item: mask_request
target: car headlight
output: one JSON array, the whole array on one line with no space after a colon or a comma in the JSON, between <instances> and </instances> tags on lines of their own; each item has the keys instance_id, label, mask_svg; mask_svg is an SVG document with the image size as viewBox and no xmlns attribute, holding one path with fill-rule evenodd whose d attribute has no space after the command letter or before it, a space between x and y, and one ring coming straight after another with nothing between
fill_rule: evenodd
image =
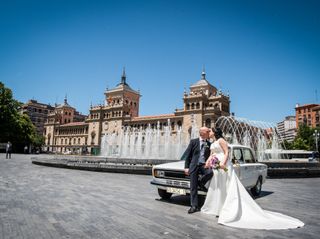
<instances>
[{"instance_id":1,"label":"car headlight","mask_svg":"<svg viewBox=\"0 0 320 239\"><path fill-rule=\"evenodd\" d=\"M165 172L161 170L155 170L154 172L154 176L157 177L164 177L165 176Z\"/></svg>"}]
</instances>

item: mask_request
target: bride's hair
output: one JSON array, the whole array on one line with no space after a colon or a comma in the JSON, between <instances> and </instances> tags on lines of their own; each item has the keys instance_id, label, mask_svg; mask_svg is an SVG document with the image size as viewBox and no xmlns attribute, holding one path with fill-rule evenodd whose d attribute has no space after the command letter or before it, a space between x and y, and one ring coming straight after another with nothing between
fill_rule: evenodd
<instances>
[{"instance_id":1,"label":"bride's hair","mask_svg":"<svg viewBox=\"0 0 320 239\"><path fill-rule=\"evenodd\" d=\"M223 138L224 139L222 130L219 128L213 128L212 130L214 133L214 135L217 141L219 138Z\"/></svg>"}]
</instances>

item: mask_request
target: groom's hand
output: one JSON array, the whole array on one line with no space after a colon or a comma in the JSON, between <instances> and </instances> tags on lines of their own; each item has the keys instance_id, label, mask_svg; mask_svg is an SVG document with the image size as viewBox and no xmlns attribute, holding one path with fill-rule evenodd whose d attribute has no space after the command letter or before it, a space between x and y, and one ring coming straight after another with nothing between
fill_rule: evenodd
<instances>
[{"instance_id":1,"label":"groom's hand","mask_svg":"<svg viewBox=\"0 0 320 239\"><path fill-rule=\"evenodd\" d=\"M185 175L189 175L189 168L185 168L187 169L184 169Z\"/></svg>"}]
</instances>

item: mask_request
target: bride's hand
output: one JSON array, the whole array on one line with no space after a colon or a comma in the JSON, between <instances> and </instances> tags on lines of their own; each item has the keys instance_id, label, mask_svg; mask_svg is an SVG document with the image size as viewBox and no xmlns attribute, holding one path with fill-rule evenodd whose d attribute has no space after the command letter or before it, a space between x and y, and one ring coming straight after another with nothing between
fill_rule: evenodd
<instances>
[{"instance_id":1,"label":"bride's hand","mask_svg":"<svg viewBox=\"0 0 320 239\"><path fill-rule=\"evenodd\" d=\"M220 163L220 167L221 169L225 169L227 167L222 163Z\"/></svg>"},{"instance_id":2,"label":"bride's hand","mask_svg":"<svg viewBox=\"0 0 320 239\"><path fill-rule=\"evenodd\" d=\"M205 168L210 168L210 158L206 161L205 166Z\"/></svg>"}]
</instances>

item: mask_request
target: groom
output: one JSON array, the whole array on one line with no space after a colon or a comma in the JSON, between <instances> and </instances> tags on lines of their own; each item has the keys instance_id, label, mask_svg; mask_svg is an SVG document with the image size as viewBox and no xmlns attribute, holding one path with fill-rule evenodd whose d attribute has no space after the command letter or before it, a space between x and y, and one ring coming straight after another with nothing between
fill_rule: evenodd
<instances>
[{"instance_id":1,"label":"groom","mask_svg":"<svg viewBox=\"0 0 320 239\"><path fill-rule=\"evenodd\" d=\"M205 163L210 154L210 142L208 141L210 129L206 127L201 127L199 131L200 137L195 139L191 139L189 144L181 159L185 161L185 174L190 176L190 195L191 207L188 211L189 215L190 214L201 210L198 205L198 186L203 188L206 183L212 178L213 174L212 170L205 167ZM200 180L198 180L200 174Z\"/></svg>"}]
</instances>

